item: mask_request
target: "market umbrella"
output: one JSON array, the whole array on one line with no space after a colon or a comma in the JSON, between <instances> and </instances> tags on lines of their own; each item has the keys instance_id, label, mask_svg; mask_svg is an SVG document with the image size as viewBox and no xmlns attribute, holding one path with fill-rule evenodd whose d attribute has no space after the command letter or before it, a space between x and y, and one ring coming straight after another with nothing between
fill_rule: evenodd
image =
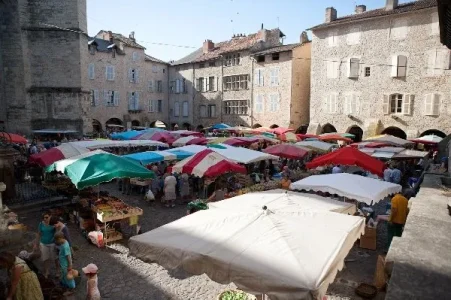
<instances>
[{"instance_id":1,"label":"market umbrella","mask_svg":"<svg viewBox=\"0 0 451 300\"><path fill-rule=\"evenodd\" d=\"M273 130L267 127L257 127L259 128L255 128L251 131L254 133L261 134L266 132L270 132Z\"/></svg>"},{"instance_id":2,"label":"market umbrella","mask_svg":"<svg viewBox=\"0 0 451 300\"><path fill-rule=\"evenodd\" d=\"M413 142L397 137L390 135L377 135L379 136L374 136L366 139L365 141L380 142L384 142L389 143L393 145L404 146L409 144L413 144Z\"/></svg>"},{"instance_id":3,"label":"market umbrella","mask_svg":"<svg viewBox=\"0 0 451 300\"><path fill-rule=\"evenodd\" d=\"M203 137L203 134L200 132L185 130L175 130L177 131L172 131L170 132L173 137L178 138L188 136L192 136Z\"/></svg>"},{"instance_id":4,"label":"market umbrella","mask_svg":"<svg viewBox=\"0 0 451 300\"><path fill-rule=\"evenodd\" d=\"M131 238L129 242L130 254L144 261L157 263L168 269L182 268L189 273L198 275L205 274L213 280L222 284L234 283L238 288L252 294L266 294L273 300L323 299L329 285L333 282L338 271L343 268L345 259L356 240L364 233L365 222L363 218L325 211L280 211L269 206L263 208L240 210L210 209L200 211L148 232Z\"/></svg>"},{"instance_id":5,"label":"market umbrella","mask_svg":"<svg viewBox=\"0 0 451 300\"><path fill-rule=\"evenodd\" d=\"M302 142L298 142L294 145L298 145L304 147L310 148L314 150L319 151L325 152L329 151L335 146L332 144L321 141L300 141Z\"/></svg>"},{"instance_id":6,"label":"market umbrella","mask_svg":"<svg viewBox=\"0 0 451 300\"><path fill-rule=\"evenodd\" d=\"M143 131L132 130L123 132L117 133L115 133L111 134L111 139L116 140L130 140L136 137L137 136L141 135L144 131Z\"/></svg>"},{"instance_id":7,"label":"market umbrella","mask_svg":"<svg viewBox=\"0 0 451 300\"><path fill-rule=\"evenodd\" d=\"M293 129L281 127L278 127L274 129L271 131L275 134L279 135L289 132L294 132L295 130Z\"/></svg>"},{"instance_id":8,"label":"market umbrella","mask_svg":"<svg viewBox=\"0 0 451 300\"><path fill-rule=\"evenodd\" d=\"M198 177L215 177L223 174L229 172L242 173L246 174L247 172L246 168L243 166L233 162L216 152L210 149L206 149L198 153L191 157L185 159L181 161L172 167L172 172L177 173L183 173L192 174Z\"/></svg>"},{"instance_id":9,"label":"market umbrella","mask_svg":"<svg viewBox=\"0 0 451 300\"><path fill-rule=\"evenodd\" d=\"M210 128L213 129L224 129L232 127L224 123L219 123L214 125Z\"/></svg>"},{"instance_id":10,"label":"market umbrella","mask_svg":"<svg viewBox=\"0 0 451 300\"><path fill-rule=\"evenodd\" d=\"M146 179L155 177L155 174L136 162L132 160L125 158L100 150L89 152L71 158L58 161L46 168L46 172L58 171L68 176L77 189L83 189L87 187L99 185L101 183L110 181L116 178L137 178Z\"/></svg>"},{"instance_id":11,"label":"market umbrella","mask_svg":"<svg viewBox=\"0 0 451 300\"><path fill-rule=\"evenodd\" d=\"M302 140L304 140L308 138L316 138L316 140L319 136L318 135L310 134L295 134Z\"/></svg>"},{"instance_id":12,"label":"market umbrella","mask_svg":"<svg viewBox=\"0 0 451 300\"><path fill-rule=\"evenodd\" d=\"M353 142L352 141L352 139L348 138L338 134L326 134L328 135L323 135L319 137L319 140L324 141L343 141L349 143Z\"/></svg>"},{"instance_id":13,"label":"market umbrella","mask_svg":"<svg viewBox=\"0 0 451 300\"><path fill-rule=\"evenodd\" d=\"M218 144L223 143L229 139L229 137L216 137L211 139L206 143L209 144Z\"/></svg>"},{"instance_id":14,"label":"market umbrella","mask_svg":"<svg viewBox=\"0 0 451 300\"><path fill-rule=\"evenodd\" d=\"M134 160L143 164L144 165L148 165L152 163L164 161L175 160L181 160L188 157L192 156L194 154L188 152L174 149L173 151L149 151L130 154L121 156L123 157Z\"/></svg>"},{"instance_id":15,"label":"market umbrella","mask_svg":"<svg viewBox=\"0 0 451 300\"><path fill-rule=\"evenodd\" d=\"M345 147L329 153L318 157L306 164L307 168L315 168L320 166L335 165L354 165L366 170L374 174L379 176L383 176L383 171L385 166L383 162L364 153L353 147Z\"/></svg>"},{"instance_id":16,"label":"market umbrella","mask_svg":"<svg viewBox=\"0 0 451 300\"><path fill-rule=\"evenodd\" d=\"M400 192L402 189L401 185L353 174L341 173L337 174L314 175L295 182L291 184L290 189L293 190L303 191L301 190L320 192L325 192L341 196L371 205L376 203L388 196Z\"/></svg>"},{"instance_id":17,"label":"market umbrella","mask_svg":"<svg viewBox=\"0 0 451 300\"><path fill-rule=\"evenodd\" d=\"M69 143L65 143L59 146L51 148L47 150L30 156L29 161L31 163L35 163L43 167L48 166L57 161L69 158L85 153L90 152L90 150L84 147L79 146Z\"/></svg>"},{"instance_id":18,"label":"market umbrella","mask_svg":"<svg viewBox=\"0 0 451 300\"><path fill-rule=\"evenodd\" d=\"M281 157L291 159L300 159L304 157L308 154L308 151L307 151L302 148L301 147L289 144L280 144L272 146L265 148L267 149L263 149L263 152Z\"/></svg>"},{"instance_id":19,"label":"market umbrella","mask_svg":"<svg viewBox=\"0 0 451 300\"><path fill-rule=\"evenodd\" d=\"M17 134L10 133L0 132L0 140L4 140L7 142L17 144L26 144L29 142L25 138Z\"/></svg>"},{"instance_id":20,"label":"market umbrella","mask_svg":"<svg viewBox=\"0 0 451 300\"><path fill-rule=\"evenodd\" d=\"M281 141L290 142L297 142L301 140L297 135L292 132L284 132L286 133L279 134L278 137Z\"/></svg>"},{"instance_id":21,"label":"market umbrella","mask_svg":"<svg viewBox=\"0 0 451 300\"><path fill-rule=\"evenodd\" d=\"M338 135L342 137L351 138L351 139L356 137L355 136L354 134L346 133L340 133L332 132L328 133L324 133L319 136L321 137L329 135Z\"/></svg>"},{"instance_id":22,"label":"market umbrella","mask_svg":"<svg viewBox=\"0 0 451 300\"><path fill-rule=\"evenodd\" d=\"M194 137L196 138L190 140L185 144L188 145L207 145L208 139L203 137Z\"/></svg>"},{"instance_id":23,"label":"market umbrella","mask_svg":"<svg viewBox=\"0 0 451 300\"><path fill-rule=\"evenodd\" d=\"M140 134L134 137L133 140L149 140L158 141L166 143L171 144L176 140L168 131L160 130L156 131L154 130L152 131L147 131Z\"/></svg>"},{"instance_id":24,"label":"market umbrella","mask_svg":"<svg viewBox=\"0 0 451 300\"><path fill-rule=\"evenodd\" d=\"M419 137L415 139L409 140L416 143L429 144L437 144L443 140L444 139L440 137L435 135L428 135L420 137Z\"/></svg>"},{"instance_id":25,"label":"market umbrella","mask_svg":"<svg viewBox=\"0 0 451 300\"><path fill-rule=\"evenodd\" d=\"M172 144L173 147L179 147L183 146L188 145L187 143L192 140L197 139L197 137L195 136L187 136L185 137L181 137L174 141Z\"/></svg>"},{"instance_id":26,"label":"market umbrella","mask_svg":"<svg viewBox=\"0 0 451 300\"><path fill-rule=\"evenodd\" d=\"M259 141L259 139L250 137L233 137L224 141L223 143L228 145L235 146L247 146L251 145L251 144Z\"/></svg>"},{"instance_id":27,"label":"market umbrella","mask_svg":"<svg viewBox=\"0 0 451 300\"><path fill-rule=\"evenodd\" d=\"M349 146L351 146L359 148L379 148L392 145L390 143L380 142L357 142L359 143L354 143Z\"/></svg>"},{"instance_id":28,"label":"market umbrella","mask_svg":"<svg viewBox=\"0 0 451 300\"><path fill-rule=\"evenodd\" d=\"M260 140L259 141L265 142L264 141L268 142L272 144L277 144L281 142L277 139L263 135L255 135L250 137L253 138Z\"/></svg>"}]
</instances>

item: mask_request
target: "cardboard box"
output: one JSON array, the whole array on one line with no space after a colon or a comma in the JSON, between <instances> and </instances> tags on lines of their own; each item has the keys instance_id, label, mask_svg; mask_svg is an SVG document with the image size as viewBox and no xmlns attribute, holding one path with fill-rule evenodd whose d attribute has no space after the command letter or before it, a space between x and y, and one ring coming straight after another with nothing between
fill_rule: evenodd
<instances>
[{"instance_id":1,"label":"cardboard box","mask_svg":"<svg viewBox=\"0 0 451 300\"><path fill-rule=\"evenodd\" d=\"M367 226L365 228L365 232L363 236L366 237L376 237L377 228L376 230L376 228L372 228Z\"/></svg>"},{"instance_id":2,"label":"cardboard box","mask_svg":"<svg viewBox=\"0 0 451 300\"><path fill-rule=\"evenodd\" d=\"M376 232L377 232L376 228L372 228L367 226L365 228L365 234L361 236L360 241L360 247L366 249L372 250L376 250L376 244L377 236Z\"/></svg>"}]
</instances>

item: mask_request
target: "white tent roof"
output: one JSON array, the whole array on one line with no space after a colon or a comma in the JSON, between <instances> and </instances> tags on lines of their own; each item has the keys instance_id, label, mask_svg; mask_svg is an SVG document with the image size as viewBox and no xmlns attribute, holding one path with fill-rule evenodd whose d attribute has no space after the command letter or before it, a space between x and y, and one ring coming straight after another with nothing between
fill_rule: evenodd
<instances>
[{"instance_id":1,"label":"white tent roof","mask_svg":"<svg viewBox=\"0 0 451 300\"><path fill-rule=\"evenodd\" d=\"M403 151L394 155L393 158L423 158L427 156L428 154L428 152L424 151L420 151L407 149Z\"/></svg>"},{"instance_id":2,"label":"white tent roof","mask_svg":"<svg viewBox=\"0 0 451 300\"><path fill-rule=\"evenodd\" d=\"M365 177L358 175L343 173L337 174L313 175L298 181L291 184L290 189L295 190L309 190L323 192L327 192L331 194L335 194L366 203L370 205L378 202L388 196L401 191L402 187L400 185L379 180Z\"/></svg>"},{"instance_id":3,"label":"white tent roof","mask_svg":"<svg viewBox=\"0 0 451 300\"><path fill-rule=\"evenodd\" d=\"M97 149L113 147L123 147L144 146L157 146L166 148L170 147L166 144L161 142L149 140L128 140L124 141L120 140L92 140L88 141L83 141L71 142L69 143L75 146L87 148L92 150Z\"/></svg>"},{"instance_id":4,"label":"white tent roof","mask_svg":"<svg viewBox=\"0 0 451 300\"><path fill-rule=\"evenodd\" d=\"M206 146L198 145L185 145L187 146L177 147L178 148L168 150L168 151L175 150L180 150L193 153L194 154L196 154L208 148Z\"/></svg>"},{"instance_id":5,"label":"white tent roof","mask_svg":"<svg viewBox=\"0 0 451 300\"><path fill-rule=\"evenodd\" d=\"M276 189L272 190L246 194L216 202L208 203L209 208L237 210L249 209L254 211L267 205L268 209L275 209L278 211L328 211L352 215L356 212L356 208L354 204L337 201L330 198L324 197L318 195L282 190L284 189Z\"/></svg>"},{"instance_id":6,"label":"white tent roof","mask_svg":"<svg viewBox=\"0 0 451 300\"><path fill-rule=\"evenodd\" d=\"M410 144L413 144L413 142L400 138L390 135L381 135L377 136L371 137L365 140L365 141L380 142L390 143L390 144L402 146Z\"/></svg>"},{"instance_id":7,"label":"white tent roof","mask_svg":"<svg viewBox=\"0 0 451 300\"><path fill-rule=\"evenodd\" d=\"M172 144L173 147L177 147L184 146L190 141L198 137L194 136L187 136L185 137L181 137L174 141Z\"/></svg>"},{"instance_id":8,"label":"white tent roof","mask_svg":"<svg viewBox=\"0 0 451 300\"><path fill-rule=\"evenodd\" d=\"M302 142L297 142L296 145L297 145L310 148L310 147L319 149L324 151L328 151L334 147L334 145L330 143L328 143L321 141L300 141Z\"/></svg>"},{"instance_id":9,"label":"white tent roof","mask_svg":"<svg viewBox=\"0 0 451 300\"><path fill-rule=\"evenodd\" d=\"M205 274L215 281L224 284L232 282L239 288L247 292L257 294L266 294L273 300L321 299L325 295L328 285L333 282L337 272L342 269L344 260L355 242L364 231L364 218L328 212L281 212L261 209L254 211L233 212L220 209L209 209L192 214L153 230L131 238L129 242L130 254L145 261L157 263L167 268L172 269L180 267L192 274Z\"/></svg>"}]
</instances>

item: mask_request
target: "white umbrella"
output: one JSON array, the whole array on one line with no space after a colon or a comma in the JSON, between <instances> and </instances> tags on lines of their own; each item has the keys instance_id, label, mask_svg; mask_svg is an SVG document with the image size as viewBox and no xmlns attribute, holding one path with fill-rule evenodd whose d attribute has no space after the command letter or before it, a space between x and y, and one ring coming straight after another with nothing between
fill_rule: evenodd
<instances>
[{"instance_id":1,"label":"white umbrella","mask_svg":"<svg viewBox=\"0 0 451 300\"><path fill-rule=\"evenodd\" d=\"M419 143L423 142L427 144L429 144L440 143L443 139L444 138L431 134L433 135L427 135L420 137L417 138L411 141L413 141Z\"/></svg>"},{"instance_id":2,"label":"white umbrella","mask_svg":"<svg viewBox=\"0 0 451 300\"><path fill-rule=\"evenodd\" d=\"M315 148L323 151L327 151L331 150L334 146L335 145L321 141L300 141L302 142L297 142L296 145L309 148Z\"/></svg>"},{"instance_id":3,"label":"white umbrella","mask_svg":"<svg viewBox=\"0 0 451 300\"><path fill-rule=\"evenodd\" d=\"M255 210L264 206L267 206L278 211L290 212L299 211L327 211L353 215L356 211L356 208L354 204L337 201L330 198L317 195L283 190L284 189L276 189L265 191L245 194L217 202L208 203L209 208L234 210L236 211L246 209L255 211Z\"/></svg>"},{"instance_id":4,"label":"white umbrella","mask_svg":"<svg viewBox=\"0 0 451 300\"><path fill-rule=\"evenodd\" d=\"M181 137L174 141L172 144L173 147L179 147L184 146L190 141L198 137L194 136L187 136L185 137Z\"/></svg>"},{"instance_id":5,"label":"white umbrella","mask_svg":"<svg viewBox=\"0 0 451 300\"><path fill-rule=\"evenodd\" d=\"M364 218L328 212L284 212L272 211L270 207L266 210L236 212L214 209L200 211L146 233L131 238L129 242L130 253L140 259L150 262L156 262L169 269L181 267L191 274L205 274L215 281L224 284L232 282L239 288L249 293L267 295L273 300L321 299L325 295L328 285L333 282L337 272L342 269L345 258L355 242L364 231Z\"/></svg>"},{"instance_id":6,"label":"white umbrella","mask_svg":"<svg viewBox=\"0 0 451 300\"><path fill-rule=\"evenodd\" d=\"M378 135L380 136L376 136L368 138L364 141L381 142L389 143L395 145L404 146L409 144L413 144L413 142L400 138L390 135Z\"/></svg>"},{"instance_id":7,"label":"white umbrella","mask_svg":"<svg viewBox=\"0 0 451 300\"><path fill-rule=\"evenodd\" d=\"M318 192L327 192L331 194L335 194L359 201L364 202L369 205L376 203L390 195L400 192L402 188L400 185L358 175L343 173L336 174L314 175L292 183L290 187L291 190L310 190Z\"/></svg>"}]
</instances>

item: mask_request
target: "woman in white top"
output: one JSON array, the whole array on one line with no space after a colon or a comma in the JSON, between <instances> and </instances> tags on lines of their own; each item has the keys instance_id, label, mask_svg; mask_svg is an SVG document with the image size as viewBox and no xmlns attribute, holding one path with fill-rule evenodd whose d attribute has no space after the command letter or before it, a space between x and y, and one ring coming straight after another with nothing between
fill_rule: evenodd
<instances>
[{"instance_id":1,"label":"woman in white top","mask_svg":"<svg viewBox=\"0 0 451 300\"><path fill-rule=\"evenodd\" d=\"M94 264L90 264L88 265L82 269L84 273L87 277L88 278L87 283L87 295L86 299L89 300L99 300L101 299L100 292L98 288L98 276L97 278L98 267Z\"/></svg>"}]
</instances>

